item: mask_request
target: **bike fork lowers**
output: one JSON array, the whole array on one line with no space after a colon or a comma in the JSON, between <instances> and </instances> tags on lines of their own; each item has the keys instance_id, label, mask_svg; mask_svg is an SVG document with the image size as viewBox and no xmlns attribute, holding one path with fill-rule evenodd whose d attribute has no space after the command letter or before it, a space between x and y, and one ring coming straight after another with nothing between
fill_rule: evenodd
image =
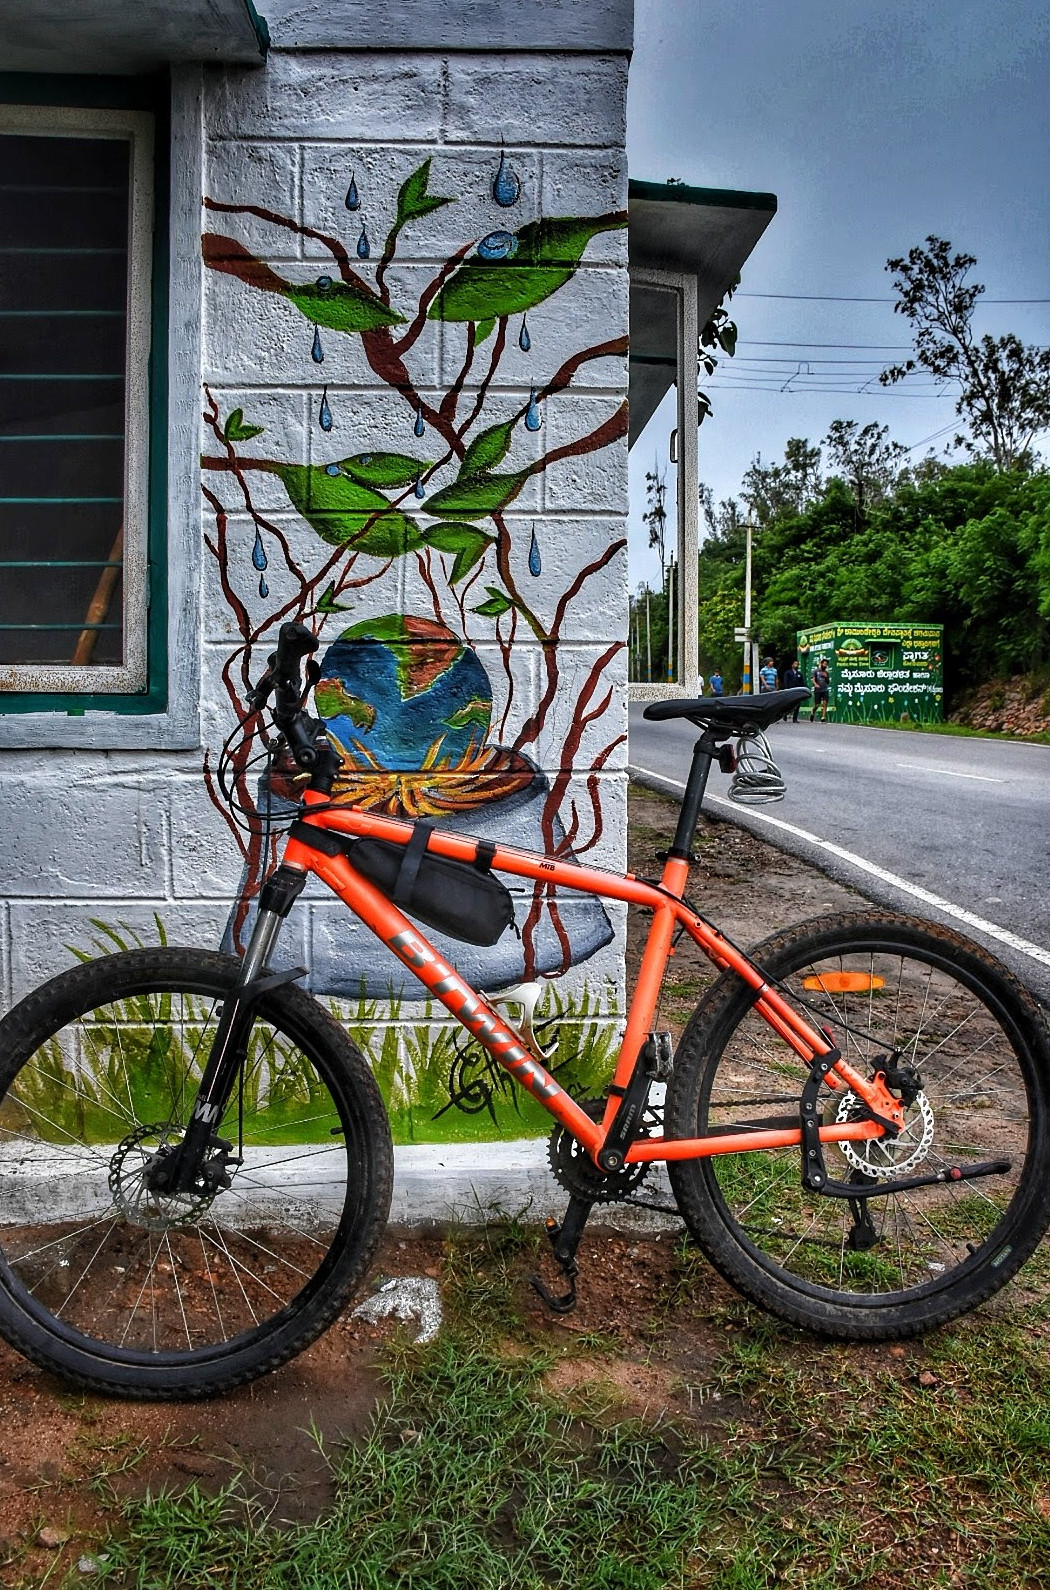
<instances>
[{"instance_id":1,"label":"bike fork lowers","mask_svg":"<svg viewBox=\"0 0 1050 1590\"><path fill-rule=\"evenodd\" d=\"M166 1155L155 1159L147 1176L152 1191L172 1193L199 1190L202 1176L207 1183L223 1177L226 1168L225 1157L232 1145L217 1137L217 1129L247 1055L247 1044L258 1000L276 988L306 975L306 967L275 973L267 972L267 965L286 915L305 884L305 875L280 866L261 891L259 911L237 982L224 1000L218 1026L181 1142Z\"/></svg>"}]
</instances>

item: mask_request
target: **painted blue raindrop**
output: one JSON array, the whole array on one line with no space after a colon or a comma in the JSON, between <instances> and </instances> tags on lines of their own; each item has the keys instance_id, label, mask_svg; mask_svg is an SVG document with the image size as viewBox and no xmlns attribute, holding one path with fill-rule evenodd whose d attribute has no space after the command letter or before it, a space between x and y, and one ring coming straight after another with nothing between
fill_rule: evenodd
<instances>
[{"instance_id":1,"label":"painted blue raindrop","mask_svg":"<svg viewBox=\"0 0 1050 1590\"><path fill-rule=\"evenodd\" d=\"M265 575L260 575L259 586L259 594L261 598L266 598L269 594L269 588L266 580Z\"/></svg>"},{"instance_id":2,"label":"painted blue raindrop","mask_svg":"<svg viewBox=\"0 0 1050 1590\"><path fill-rule=\"evenodd\" d=\"M266 550L261 537L261 533L257 526L256 536L252 552L252 561L256 570L262 571L267 567L268 561Z\"/></svg>"},{"instance_id":3,"label":"painted blue raindrop","mask_svg":"<svg viewBox=\"0 0 1050 1590\"><path fill-rule=\"evenodd\" d=\"M486 260L496 260L512 258L517 253L518 241L512 232L497 229L483 237L477 245L477 256Z\"/></svg>"},{"instance_id":4,"label":"painted blue raindrop","mask_svg":"<svg viewBox=\"0 0 1050 1590\"><path fill-rule=\"evenodd\" d=\"M529 571L532 576L537 577L542 573L542 560L535 528L533 528L528 560Z\"/></svg>"},{"instance_id":5,"label":"painted blue raindrop","mask_svg":"<svg viewBox=\"0 0 1050 1590\"><path fill-rule=\"evenodd\" d=\"M421 405L418 404L415 422L413 427L414 435L418 438L422 438L425 433L425 423L423 418Z\"/></svg>"},{"instance_id":6,"label":"painted blue raindrop","mask_svg":"<svg viewBox=\"0 0 1050 1590\"><path fill-rule=\"evenodd\" d=\"M524 315L518 340L519 348L524 352L528 352L531 347L531 338L527 326L526 318Z\"/></svg>"},{"instance_id":7,"label":"painted blue raindrop","mask_svg":"<svg viewBox=\"0 0 1050 1590\"><path fill-rule=\"evenodd\" d=\"M370 246L364 223L362 223L361 233L357 242L356 249L357 254L360 259L368 259L370 256Z\"/></svg>"},{"instance_id":8,"label":"painted blue raindrop","mask_svg":"<svg viewBox=\"0 0 1050 1590\"><path fill-rule=\"evenodd\" d=\"M314 362L318 364L324 362L324 354L319 331L319 327L315 327L314 337L311 351L311 355Z\"/></svg>"},{"instance_id":9,"label":"painted blue raindrop","mask_svg":"<svg viewBox=\"0 0 1050 1590\"><path fill-rule=\"evenodd\" d=\"M332 463L325 467L325 472L329 477L338 477L342 472L338 464Z\"/></svg>"},{"instance_id":10,"label":"painted blue raindrop","mask_svg":"<svg viewBox=\"0 0 1050 1590\"><path fill-rule=\"evenodd\" d=\"M520 195L521 185L519 178L507 162L505 151L501 151L500 164L492 183L492 196L495 202L502 207L510 207L516 203Z\"/></svg>"},{"instance_id":11,"label":"painted blue raindrop","mask_svg":"<svg viewBox=\"0 0 1050 1590\"><path fill-rule=\"evenodd\" d=\"M316 286L318 290L322 295L326 295L330 293L334 285L333 278L328 275L322 274L316 280Z\"/></svg>"},{"instance_id":12,"label":"painted blue raindrop","mask_svg":"<svg viewBox=\"0 0 1050 1590\"><path fill-rule=\"evenodd\" d=\"M414 491L416 498L422 500L425 496L425 489L422 482L421 474L417 472L417 474Z\"/></svg>"},{"instance_id":13,"label":"painted blue raindrop","mask_svg":"<svg viewBox=\"0 0 1050 1590\"><path fill-rule=\"evenodd\" d=\"M537 432L541 427L541 416L538 404L536 389L532 387L525 417L525 428L531 432Z\"/></svg>"},{"instance_id":14,"label":"painted blue raindrop","mask_svg":"<svg viewBox=\"0 0 1050 1590\"><path fill-rule=\"evenodd\" d=\"M333 424L333 420L331 411L327 396L327 387L325 387L319 410L318 418L321 429L326 432L331 431Z\"/></svg>"},{"instance_id":15,"label":"painted blue raindrop","mask_svg":"<svg viewBox=\"0 0 1050 1590\"><path fill-rule=\"evenodd\" d=\"M347 210L352 212L358 210L360 206L360 201L354 173L352 173L348 189L345 198L345 206Z\"/></svg>"}]
</instances>

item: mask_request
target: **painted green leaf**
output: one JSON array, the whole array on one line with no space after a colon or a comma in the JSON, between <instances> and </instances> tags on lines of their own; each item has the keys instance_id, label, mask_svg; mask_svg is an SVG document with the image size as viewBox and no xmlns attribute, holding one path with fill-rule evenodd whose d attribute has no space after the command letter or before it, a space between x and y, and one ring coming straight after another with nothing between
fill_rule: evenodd
<instances>
[{"instance_id":1,"label":"painted green leaf","mask_svg":"<svg viewBox=\"0 0 1050 1590\"><path fill-rule=\"evenodd\" d=\"M426 544L443 553L454 554L454 561L450 579L451 584L456 584L483 558L489 546L493 544L493 538L469 523L452 521L429 528L424 534Z\"/></svg>"},{"instance_id":2,"label":"painted green leaf","mask_svg":"<svg viewBox=\"0 0 1050 1590\"><path fill-rule=\"evenodd\" d=\"M281 464L275 467L294 506L324 541L334 545L347 545L378 557L389 557L402 555L422 545L422 537L418 526L398 509L392 507L383 495L341 473L330 476L325 466Z\"/></svg>"},{"instance_id":3,"label":"painted green leaf","mask_svg":"<svg viewBox=\"0 0 1050 1590\"><path fill-rule=\"evenodd\" d=\"M326 588L318 602L316 608L319 612L332 614L349 610L348 605L337 602L335 598L335 586L333 581Z\"/></svg>"},{"instance_id":4,"label":"painted green leaf","mask_svg":"<svg viewBox=\"0 0 1050 1590\"><path fill-rule=\"evenodd\" d=\"M489 596L487 600L473 609L478 614L488 617L499 617L514 607L514 603L505 593L496 587L486 586Z\"/></svg>"},{"instance_id":5,"label":"painted green leaf","mask_svg":"<svg viewBox=\"0 0 1050 1590\"><path fill-rule=\"evenodd\" d=\"M496 512L505 507L517 497L529 475L528 469L513 474L497 475L479 474L461 478L428 498L427 511L435 516L471 520Z\"/></svg>"},{"instance_id":6,"label":"painted green leaf","mask_svg":"<svg viewBox=\"0 0 1050 1590\"><path fill-rule=\"evenodd\" d=\"M573 275L588 243L596 234L626 226L625 212L590 218L548 218L527 224L515 235L516 247L513 255L490 260L477 255L460 265L437 295L429 311L429 318L448 321L480 321L527 311L556 292Z\"/></svg>"},{"instance_id":7,"label":"painted green leaf","mask_svg":"<svg viewBox=\"0 0 1050 1590\"><path fill-rule=\"evenodd\" d=\"M398 230L410 220L421 218L449 203L456 202L451 198L427 194L431 160L429 156L403 183L398 193L396 226Z\"/></svg>"},{"instance_id":8,"label":"painted green leaf","mask_svg":"<svg viewBox=\"0 0 1050 1590\"><path fill-rule=\"evenodd\" d=\"M460 466L460 479L489 472L503 460L510 448L517 419L516 417L502 423L494 425L483 432L471 443Z\"/></svg>"},{"instance_id":9,"label":"painted green leaf","mask_svg":"<svg viewBox=\"0 0 1050 1590\"><path fill-rule=\"evenodd\" d=\"M339 467L360 484L383 488L394 488L412 484L420 473L432 467L433 460L420 460L407 455L392 453L363 453L339 461Z\"/></svg>"},{"instance_id":10,"label":"painted green leaf","mask_svg":"<svg viewBox=\"0 0 1050 1590\"><path fill-rule=\"evenodd\" d=\"M494 328L496 322L494 317L491 317L477 322L475 330L475 346L480 346L491 334Z\"/></svg>"},{"instance_id":11,"label":"painted green leaf","mask_svg":"<svg viewBox=\"0 0 1050 1590\"><path fill-rule=\"evenodd\" d=\"M318 326L346 333L361 333L404 322L405 317L385 305L378 296L366 289L348 283L322 278L327 285L312 283L286 286L283 293L307 319Z\"/></svg>"},{"instance_id":12,"label":"painted green leaf","mask_svg":"<svg viewBox=\"0 0 1050 1590\"><path fill-rule=\"evenodd\" d=\"M265 427L243 423L243 409L237 408L231 412L226 421L223 432L225 440L233 442L246 440L263 433Z\"/></svg>"}]
</instances>

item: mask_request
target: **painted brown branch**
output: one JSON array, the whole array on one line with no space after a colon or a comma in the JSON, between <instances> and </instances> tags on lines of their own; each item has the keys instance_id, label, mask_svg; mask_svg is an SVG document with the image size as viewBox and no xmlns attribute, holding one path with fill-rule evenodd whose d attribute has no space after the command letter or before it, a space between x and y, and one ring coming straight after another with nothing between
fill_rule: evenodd
<instances>
[{"instance_id":1,"label":"painted brown branch","mask_svg":"<svg viewBox=\"0 0 1050 1590\"><path fill-rule=\"evenodd\" d=\"M233 465L233 471L240 487L246 509L257 529L266 531L276 542L282 553L287 570L298 581L300 600L305 596L308 583L302 569L293 557L289 542L282 528L264 515L255 507L250 488L242 469L244 461L239 459L233 443L227 439L219 422L219 411L209 387L205 383L204 390L209 407L205 414L205 419L220 445L224 447Z\"/></svg>"},{"instance_id":2,"label":"painted brown branch","mask_svg":"<svg viewBox=\"0 0 1050 1590\"><path fill-rule=\"evenodd\" d=\"M320 242L331 252L339 267L341 279L368 292L371 288L354 269L345 246L340 240L288 217L256 205L219 202L205 195L203 202L205 208L215 213L236 214L249 214L295 234Z\"/></svg>"},{"instance_id":3,"label":"painted brown branch","mask_svg":"<svg viewBox=\"0 0 1050 1590\"><path fill-rule=\"evenodd\" d=\"M515 749L520 750L535 740L545 720L547 712L557 692L559 680L556 645L567 607L585 583L627 547L626 538L620 538L610 545L601 556L580 570L558 603L549 639L544 641L543 652L547 676L544 692L535 711L522 727L515 741Z\"/></svg>"},{"instance_id":4,"label":"painted brown branch","mask_svg":"<svg viewBox=\"0 0 1050 1590\"><path fill-rule=\"evenodd\" d=\"M627 735L621 733L596 757L592 764L587 780L586 788L592 811L593 824L591 837L585 842L576 846L574 853L578 856L587 853L597 844L601 837L604 825L601 811L599 774L603 769L609 757L618 746L626 743Z\"/></svg>"},{"instance_id":5,"label":"painted brown branch","mask_svg":"<svg viewBox=\"0 0 1050 1590\"><path fill-rule=\"evenodd\" d=\"M459 457L466 450L453 429L435 408L423 401L400 354L417 339L426 321L426 311L445 278L470 248L470 243L457 253L423 292L416 316L405 335L395 344L388 326L360 334L362 346L371 369L384 383L401 394L414 407L419 407L427 420ZM249 286L282 294L289 284L235 240L209 232L203 242L204 261L210 267L233 275ZM205 197L205 207L215 212L253 215L296 234L322 242L332 253L343 281L369 293L371 289L352 267L346 248L338 239L260 206L222 203Z\"/></svg>"},{"instance_id":6,"label":"painted brown branch","mask_svg":"<svg viewBox=\"0 0 1050 1590\"><path fill-rule=\"evenodd\" d=\"M435 620L441 625L445 626L445 618L441 606L439 594L433 577L430 548L426 548L416 553L417 566L421 577L430 594Z\"/></svg>"},{"instance_id":7,"label":"painted brown branch","mask_svg":"<svg viewBox=\"0 0 1050 1590\"><path fill-rule=\"evenodd\" d=\"M574 770L575 758L587 725L604 710L601 706L591 714L585 710L589 705L604 669L622 647L622 642L613 643L596 659L578 696L559 759L559 769L544 800L541 824L544 851L549 854L555 851L554 823ZM526 965L535 961L533 944L542 904L538 896L550 891L542 885L536 890L523 931L523 942L526 948ZM563 946L563 971L570 964L571 956L568 941L558 934ZM611 699L611 689L605 701L606 707Z\"/></svg>"},{"instance_id":8,"label":"painted brown branch","mask_svg":"<svg viewBox=\"0 0 1050 1590\"><path fill-rule=\"evenodd\" d=\"M458 430L459 438L464 437L474 423L482 409L490 385L505 350L508 325L508 317L504 316L498 319L492 351L487 371L477 391L474 404L469 414Z\"/></svg>"},{"instance_id":9,"label":"painted brown branch","mask_svg":"<svg viewBox=\"0 0 1050 1590\"><path fill-rule=\"evenodd\" d=\"M628 406L625 401L612 417L597 428L587 436L565 444L543 455L529 466L525 472L529 476L543 472L552 464L566 457L579 457L601 449L626 435L628 431Z\"/></svg>"},{"instance_id":10,"label":"painted brown branch","mask_svg":"<svg viewBox=\"0 0 1050 1590\"><path fill-rule=\"evenodd\" d=\"M605 357L626 356L629 351L629 338L620 337L578 352L565 361L551 380L541 389L540 396L545 397L555 394L569 386L577 372L584 363Z\"/></svg>"},{"instance_id":11,"label":"painted brown branch","mask_svg":"<svg viewBox=\"0 0 1050 1590\"><path fill-rule=\"evenodd\" d=\"M475 323L468 321L467 326L465 355L461 367L453 384L442 400L438 411L450 425L455 420L460 395L473 364L474 355L477 344Z\"/></svg>"},{"instance_id":12,"label":"painted brown branch","mask_svg":"<svg viewBox=\"0 0 1050 1590\"><path fill-rule=\"evenodd\" d=\"M393 344L395 353L401 354L411 348L418 339L426 323L429 307L446 281L474 246L472 240L458 249L442 267L438 274L424 289L420 297L416 314L401 337Z\"/></svg>"}]
</instances>

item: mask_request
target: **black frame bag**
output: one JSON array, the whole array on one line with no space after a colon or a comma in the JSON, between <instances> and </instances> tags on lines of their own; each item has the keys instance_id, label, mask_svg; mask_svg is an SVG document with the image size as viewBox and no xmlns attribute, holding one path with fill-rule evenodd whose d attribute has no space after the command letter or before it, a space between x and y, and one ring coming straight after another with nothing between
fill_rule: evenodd
<instances>
[{"instance_id":1,"label":"black frame bag","mask_svg":"<svg viewBox=\"0 0 1050 1590\"><path fill-rule=\"evenodd\" d=\"M371 838L348 840L340 846L349 862L402 910L450 937L477 945L492 946L514 922L513 898L510 892L490 871L496 847L480 839L473 864L426 854L434 824L419 820L407 845Z\"/></svg>"}]
</instances>

